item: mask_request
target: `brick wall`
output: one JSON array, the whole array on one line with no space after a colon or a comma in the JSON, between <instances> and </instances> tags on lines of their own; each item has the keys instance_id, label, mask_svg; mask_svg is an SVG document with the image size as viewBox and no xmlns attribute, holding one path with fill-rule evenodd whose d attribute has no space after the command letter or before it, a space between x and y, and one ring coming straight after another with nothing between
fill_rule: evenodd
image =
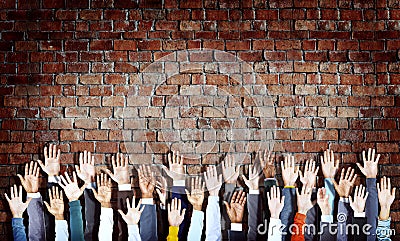
<instances>
[{"instance_id":1,"label":"brick wall","mask_svg":"<svg viewBox=\"0 0 400 241\"><path fill-rule=\"evenodd\" d=\"M363 149L374 146L381 155L380 175L389 175L397 187L400 183L399 166L400 66L399 62L400 32L400 3L396 0L265 0L164 0L163 4L155 0L67 0L63 1L43 0L0 0L0 94L0 181L1 194L17 181L14 174L21 173L23 163L43 157L42 148L48 142L59 143L63 153L62 161L65 166L77 162L76 153L85 149L96 153L96 163L100 166L106 164L111 153L120 152L129 153L134 163L162 163L164 154L170 149L181 150L187 158L188 170L192 174L200 171L200 164L217 164L225 152L236 152L238 162L248 163L257 150L273 145L275 152L293 152L298 161L316 157L325 148L332 148L344 164L357 162ZM11 234L10 217L3 195L0 210L0 235L3 240ZM400 205L396 200L392 214L393 226L400 232Z\"/></svg>"}]
</instances>

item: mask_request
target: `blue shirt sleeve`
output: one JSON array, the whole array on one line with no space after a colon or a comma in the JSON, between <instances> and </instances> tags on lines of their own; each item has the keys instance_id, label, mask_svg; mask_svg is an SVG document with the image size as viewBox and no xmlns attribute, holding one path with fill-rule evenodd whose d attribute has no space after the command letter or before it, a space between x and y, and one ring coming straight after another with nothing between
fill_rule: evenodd
<instances>
[{"instance_id":1,"label":"blue shirt sleeve","mask_svg":"<svg viewBox=\"0 0 400 241\"><path fill-rule=\"evenodd\" d=\"M387 220L378 220L378 224L376 232L377 236L377 240L380 241L391 241L390 234L391 234L390 225L391 220L390 218Z\"/></svg>"},{"instance_id":2,"label":"blue shirt sleeve","mask_svg":"<svg viewBox=\"0 0 400 241\"><path fill-rule=\"evenodd\" d=\"M12 225L14 241L26 241L27 239L25 229L23 222L23 218L12 218Z\"/></svg>"},{"instance_id":3,"label":"blue shirt sleeve","mask_svg":"<svg viewBox=\"0 0 400 241\"><path fill-rule=\"evenodd\" d=\"M84 234L83 227L82 214L81 209L82 209L79 199L75 201L69 202L70 210L69 208L70 214L70 222L71 236L71 240L78 241L84 241Z\"/></svg>"},{"instance_id":4,"label":"blue shirt sleeve","mask_svg":"<svg viewBox=\"0 0 400 241\"><path fill-rule=\"evenodd\" d=\"M367 222L371 227L370 231L370 235L367 236L367 240L370 241L375 241L376 239L376 233L378 214L378 197L376 185L376 178L367 178L366 183L366 187L367 191L369 194L366 201L366 208L365 212L367 220Z\"/></svg>"}]
</instances>

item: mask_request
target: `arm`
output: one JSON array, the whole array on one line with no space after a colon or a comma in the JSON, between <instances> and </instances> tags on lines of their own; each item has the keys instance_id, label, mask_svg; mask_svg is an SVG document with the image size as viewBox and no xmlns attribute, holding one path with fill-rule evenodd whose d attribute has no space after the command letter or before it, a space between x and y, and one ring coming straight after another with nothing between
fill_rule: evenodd
<instances>
[{"instance_id":1,"label":"arm","mask_svg":"<svg viewBox=\"0 0 400 241\"><path fill-rule=\"evenodd\" d=\"M65 219L64 218L64 204L62 191L58 191L58 186L54 186L50 189L49 194L49 199L50 205L46 200L44 203L46 206L50 214L51 213L55 218L55 240L58 241L68 241L69 236L68 229L68 225Z\"/></svg>"},{"instance_id":2,"label":"arm","mask_svg":"<svg viewBox=\"0 0 400 241\"><path fill-rule=\"evenodd\" d=\"M192 214L190 227L189 229L187 241L200 241L201 239L201 235L203 231L204 221L204 212L196 210L194 210Z\"/></svg>"},{"instance_id":3,"label":"arm","mask_svg":"<svg viewBox=\"0 0 400 241\"><path fill-rule=\"evenodd\" d=\"M293 228L292 232L291 241L304 241L304 233L303 226L305 225L306 215L301 213L296 213L294 220L294 227L296 227L297 228Z\"/></svg>"},{"instance_id":4,"label":"arm","mask_svg":"<svg viewBox=\"0 0 400 241\"><path fill-rule=\"evenodd\" d=\"M97 191L94 189L92 190L95 197L101 206L100 222L99 229L98 237L99 241L105 241L112 240L113 226L113 210L111 207L111 201L110 203L112 193L111 189L112 185L111 184L111 180L103 173L99 176L97 176L97 182L99 186Z\"/></svg>"},{"instance_id":5,"label":"arm","mask_svg":"<svg viewBox=\"0 0 400 241\"><path fill-rule=\"evenodd\" d=\"M366 200L369 194L369 192L365 193L365 187L362 185L358 186L356 186L354 194L354 200L350 195L349 198L350 206L354 212L353 220L353 224L360 230L363 230L364 226L366 223L365 212L365 208ZM353 239L356 240L366 240L367 236L365 232L363 231L362 231L358 233L353 233L347 234L354 237Z\"/></svg>"},{"instance_id":6,"label":"arm","mask_svg":"<svg viewBox=\"0 0 400 241\"><path fill-rule=\"evenodd\" d=\"M320 240L329 241L334 241L336 237L332 231L331 227L333 223L333 222L332 207L329 198L329 193L327 189L325 188L320 188L319 190L318 188L317 198L317 202L322 214L321 216L320 231Z\"/></svg>"},{"instance_id":7,"label":"arm","mask_svg":"<svg viewBox=\"0 0 400 241\"><path fill-rule=\"evenodd\" d=\"M224 161L222 161L222 172L225 184L224 187L223 201L230 202L232 196L236 188L236 185L239 174L239 166L236 166L235 160L233 156L231 155L227 155ZM222 213L221 226L223 231L224 237L225 239L226 237L227 230L229 230L231 225L229 217L225 209L222 209Z\"/></svg>"},{"instance_id":8,"label":"arm","mask_svg":"<svg viewBox=\"0 0 400 241\"><path fill-rule=\"evenodd\" d=\"M178 241L178 238L179 226L170 226L169 229L169 233L167 237L167 241Z\"/></svg>"},{"instance_id":9,"label":"arm","mask_svg":"<svg viewBox=\"0 0 400 241\"><path fill-rule=\"evenodd\" d=\"M244 206L246 202L246 193L241 190L236 192L235 192L232 197L230 204L227 203L229 202L224 201L225 207L226 205L227 212L231 222L231 228L229 232L230 241L231 240L244 240L245 238L245 234L242 227L242 223L244 211Z\"/></svg>"},{"instance_id":10,"label":"arm","mask_svg":"<svg viewBox=\"0 0 400 241\"><path fill-rule=\"evenodd\" d=\"M390 218L386 220L378 220L377 235L377 240L380 241L391 241L390 234L391 233L390 226L390 222L391 222Z\"/></svg>"},{"instance_id":11,"label":"arm","mask_svg":"<svg viewBox=\"0 0 400 241\"><path fill-rule=\"evenodd\" d=\"M377 186L379 203L381 207L379 216L377 234L378 240L384 240L386 241L391 240L390 237L391 233L390 226L390 208L393 203L395 198L396 188L391 189L391 183L389 178L383 177L380 182L380 185Z\"/></svg>"},{"instance_id":12,"label":"arm","mask_svg":"<svg viewBox=\"0 0 400 241\"><path fill-rule=\"evenodd\" d=\"M135 225L128 225L128 241L141 241L141 238L139 232L139 228L137 224Z\"/></svg>"},{"instance_id":13,"label":"arm","mask_svg":"<svg viewBox=\"0 0 400 241\"><path fill-rule=\"evenodd\" d=\"M335 206L334 204L336 193L333 183L331 178L325 178L324 181L324 186L326 190L327 195L329 196L329 200L330 206L333 207ZM334 210L331 208L331 213L329 214L333 215Z\"/></svg>"},{"instance_id":14,"label":"arm","mask_svg":"<svg viewBox=\"0 0 400 241\"><path fill-rule=\"evenodd\" d=\"M217 175L217 171L215 166L209 166L204 174L205 183L207 188L209 192L208 203L206 210L206 240L215 241L220 241L222 237L221 230L221 218L219 202L219 191L221 187L222 183L222 175Z\"/></svg>"},{"instance_id":15,"label":"arm","mask_svg":"<svg viewBox=\"0 0 400 241\"><path fill-rule=\"evenodd\" d=\"M145 207L142 206L140 210L139 211L140 204L141 206L141 200L135 208L135 200L136 199L132 198L132 207L130 204L129 199L126 199L127 207L128 210L126 215L120 208L118 211L121 215L122 219L127 223L128 229L128 240L131 241L141 241L141 238L139 232L138 223L141 217L142 212L144 211Z\"/></svg>"},{"instance_id":16,"label":"arm","mask_svg":"<svg viewBox=\"0 0 400 241\"><path fill-rule=\"evenodd\" d=\"M14 241L25 241L27 240L25 231L25 227L23 223L23 218L12 218L12 226Z\"/></svg>"},{"instance_id":17,"label":"arm","mask_svg":"<svg viewBox=\"0 0 400 241\"><path fill-rule=\"evenodd\" d=\"M304 227L306 218L306 214L308 210L312 208L311 197L312 190L311 188L303 187L301 192L300 194L296 188L297 198L297 203L298 211L296 214L294 221L294 230L292 230L292 234L291 239L293 241L298 241L302 240L304 241Z\"/></svg>"},{"instance_id":18,"label":"arm","mask_svg":"<svg viewBox=\"0 0 400 241\"><path fill-rule=\"evenodd\" d=\"M202 207L204 199L204 193L205 185L198 176L191 179L191 193L187 190L185 190L187 197L189 201L193 207L193 211L192 215L191 222L188 234L188 241L200 241L203 232L203 228L204 214L202 211Z\"/></svg>"},{"instance_id":19,"label":"arm","mask_svg":"<svg viewBox=\"0 0 400 241\"><path fill-rule=\"evenodd\" d=\"M81 205L79 200L74 200L76 201L69 202L70 219L71 239L71 240L82 241L84 240L83 225L81 209L82 209Z\"/></svg>"},{"instance_id":20,"label":"arm","mask_svg":"<svg viewBox=\"0 0 400 241\"><path fill-rule=\"evenodd\" d=\"M68 241L69 236L68 229L68 224L66 220L56 220L55 223L55 240L58 241Z\"/></svg>"},{"instance_id":21,"label":"arm","mask_svg":"<svg viewBox=\"0 0 400 241\"><path fill-rule=\"evenodd\" d=\"M282 234L281 230L282 224L280 218L279 220L279 216L283 209L285 200L285 197L281 197L280 193L280 189L275 186L271 188L270 192L267 193L267 200L271 215L270 221L268 229L268 240L273 241L281 241L282 239Z\"/></svg>"},{"instance_id":22,"label":"arm","mask_svg":"<svg viewBox=\"0 0 400 241\"><path fill-rule=\"evenodd\" d=\"M360 216L357 216L359 215L355 213L355 215L352 220L353 225L356 225L361 231L355 234L353 232L353 240L356 241L363 241L367 240L367 236L365 232L362 231L362 227L364 227L367 223L366 217L364 212L364 217Z\"/></svg>"},{"instance_id":23,"label":"arm","mask_svg":"<svg viewBox=\"0 0 400 241\"><path fill-rule=\"evenodd\" d=\"M167 240L178 240L178 237L179 227L183 220L185 215L186 209L183 209L181 213L181 200L174 198L171 203L171 204L168 205L168 219L170 227L169 230L169 234L167 238Z\"/></svg>"}]
</instances>

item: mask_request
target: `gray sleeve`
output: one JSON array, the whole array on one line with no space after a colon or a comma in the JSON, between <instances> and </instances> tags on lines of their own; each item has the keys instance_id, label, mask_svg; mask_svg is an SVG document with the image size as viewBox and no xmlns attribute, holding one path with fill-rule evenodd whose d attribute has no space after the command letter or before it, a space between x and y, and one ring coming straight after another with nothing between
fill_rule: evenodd
<instances>
[{"instance_id":1,"label":"gray sleeve","mask_svg":"<svg viewBox=\"0 0 400 241\"><path fill-rule=\"evenodd\" d=\"M257 240L257 228L259 221L259 194L248 194L247 204L248 212L248 223L249 227L247 239L248 240L254 241Z\"/></svg>"},{"instance_id":2,"label":"gray sleeve","mask_svg":"<svg viewBox=\"0 0 400 241\"><path fill-rule=\"evenodd\" d=\"M29 218L29 225L28 234L29 240L33 241L37 241L46 240L46 233L45 226L44 211L43 202L41 197L37 198L32 198L32 199L28 206L27 211Z\"/></svg>"}]
</instances>

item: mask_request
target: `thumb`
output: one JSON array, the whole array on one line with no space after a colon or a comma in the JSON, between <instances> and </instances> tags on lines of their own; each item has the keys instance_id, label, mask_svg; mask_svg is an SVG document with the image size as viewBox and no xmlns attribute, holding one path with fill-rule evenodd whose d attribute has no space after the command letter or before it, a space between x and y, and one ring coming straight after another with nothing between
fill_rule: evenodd
<instances>
[{"instance_id":1,"label":"thumb","mask_svg":"<svg viewBox=\"0 0 400 241\"><path fill-rule=\"evenodd\" d=\"M339 186L335 180L336 179L332 178L332 182L333 184L335 189L338 190Z\"/></svg>"},{"instance_id":2,"label":"thumb","mask_svg":"<svg viewBox=\"0 0 400 241\"><path fill-rule=\"evenodd\" d=\"M50 212L51 209L50 206L47 201L44 201L44 203L48 211Z\"/></svg>"},{"instance_id":3,"label":"thumb","mask_svg":"<svg viewBox=\"0 0 400 241\"><path fill-rule=\"evenodd\" d=\"M359 163L356 163L356 164L362 173L365 175L365 171L363 166Z\"/></svg>"},{"instance_id":4,"label":"thumb","mask_svg":"<svg viewBox=\"0 0 400 241\"><path fill-rule=\"evenodd\" d=\"M37 162L43 171L45 170L45 167L42 161L41 160L37 160Z\"/></svg>"},{"instance_id":5,"label":"thumb","mask_svg":"<svg viewBox=\"0 0 400 241\"><path fill-rule=\"evenodd\" d=\"M20 180L22 185L24 185L25 180L24 179L22 176L23 175L17 174L17 176L18 176Z\"/></svg>"},{"instance_id":6,"label":"thumb","mask_svg":"<svg viewBox=\"0 0 400 241\"><path fill-rule=\"evenodd\" d=\"M230 210L230 206L228 202L227 201L223 201L224 205L225 205L227 210Z\"/></svg>"},{"instance_id":7,"label":"thumb","mask_svg":"<svg viewBox=\"0 0 400 241\"><path fill-rule=\"evenodd\" d=\"M32 198L33 197L29 197L26 201L25 204L27 205L31 202Z\"/></svg>"}]
</instances>

